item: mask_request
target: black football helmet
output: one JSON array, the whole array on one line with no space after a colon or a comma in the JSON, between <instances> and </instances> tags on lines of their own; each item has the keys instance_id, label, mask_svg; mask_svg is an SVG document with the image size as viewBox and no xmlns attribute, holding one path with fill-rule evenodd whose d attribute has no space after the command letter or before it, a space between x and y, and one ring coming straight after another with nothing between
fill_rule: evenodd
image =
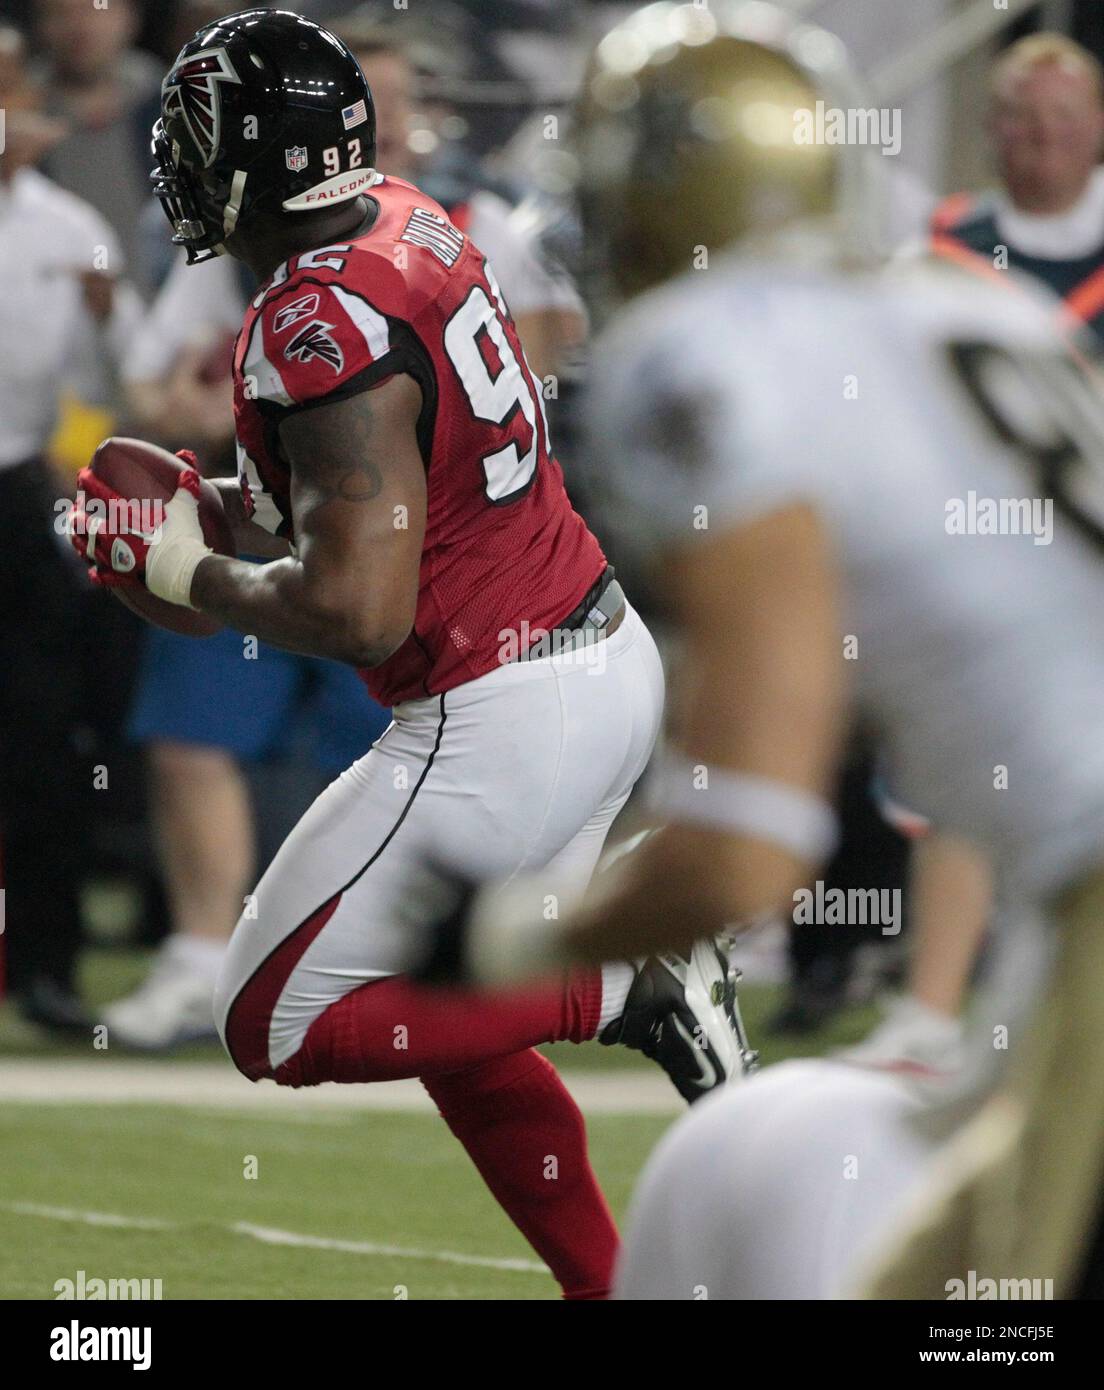
<instances>
[{"instance_id":1,"label":"black football helmet","mask_svg":"<svg viewBox=\"0 0 1104 1390\"><path fill-rule=\"evenodd\" d=\"M317 24L289 11L254 8L228 16L200 30L182 49L162 83L161 115L153 128L154 189L174 229L173 241L186 249L189 265L223 253L225 238L259 211L296 213L326 207L358 196L380 179L375 172L375 113L371 93L358 63L344 43Z\"/></svg>"}]
</instances>

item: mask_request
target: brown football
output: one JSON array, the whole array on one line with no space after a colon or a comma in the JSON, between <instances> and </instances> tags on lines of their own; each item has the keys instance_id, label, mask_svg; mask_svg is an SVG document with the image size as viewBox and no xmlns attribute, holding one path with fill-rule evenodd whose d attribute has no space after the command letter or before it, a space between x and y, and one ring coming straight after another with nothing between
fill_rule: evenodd
<instances>
[{"instance_id":1,"label":"brown football","mask_svg":"<svg viewBox=\"0 0 1104 1390\"><path fill-rule=\"evenodd\" d=\"M91 471L106 484L129 500L167 502L176 490L179 475L186 465L168 451L145 441L123 437L110 437L99 445L90 464ZM110 591L140 616L166 629L188 636L209 636L219 631L222 625L205 614L161 600L140 586L117 585ZM234 556L235 552L233 537L217 490L208 480L202 480L199 504L199 516L205 540L217 553Z\"/></svg>"}]
</instances>

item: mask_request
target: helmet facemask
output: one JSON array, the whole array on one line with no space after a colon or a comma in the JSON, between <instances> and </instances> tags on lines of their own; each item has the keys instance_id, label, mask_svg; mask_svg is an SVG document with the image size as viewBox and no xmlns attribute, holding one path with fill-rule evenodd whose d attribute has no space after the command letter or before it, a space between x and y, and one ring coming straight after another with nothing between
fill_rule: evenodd
<instances>
[{"instance_id":1,"label":"helmet facemask","mask_svg":"<svg viewBox=\"0 0 1104 1390\"><path fill-rule=\"evenodd\" d=\"M179 149L166 133L163 118L154 124L151 148L155 166L151 173L153 189L173 229L172 243L184 247L189 265L208 260L223 253L223 241L228 233L225 227L225 200L220 204L216 195L205 187L203 181L180 160Z\"/></svg>"}]
</instances>

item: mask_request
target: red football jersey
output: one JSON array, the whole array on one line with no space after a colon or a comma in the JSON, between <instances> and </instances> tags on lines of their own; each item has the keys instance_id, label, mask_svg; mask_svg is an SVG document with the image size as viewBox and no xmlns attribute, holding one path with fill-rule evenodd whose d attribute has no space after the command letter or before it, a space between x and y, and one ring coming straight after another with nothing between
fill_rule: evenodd
<instances>
[{"instance_id":1,"label":"red football jersey","mask_svg":"<svg viewBox=\"0 0 1104 1390\"><path fill-rule=\"evenodd\" d=\"M432 200L404 181L385 176L370 190L380 213L366 234L295 256L276 270L249 305L233 358L239 478L248 514L262 527L293 540L289 468L279 451L278 425L286 413L375 387L399 372L413 376L423 392L417 435L427 473L427 518L414 631L385 664L362 673L373 695L386 706L440 692L485 674L500 662L506 634L553 628L577 606L606 566L601 548L567 498L560 469L551 452L541 390L530 374L509 312L485 257Z\"/></svg>"}]
</instances>

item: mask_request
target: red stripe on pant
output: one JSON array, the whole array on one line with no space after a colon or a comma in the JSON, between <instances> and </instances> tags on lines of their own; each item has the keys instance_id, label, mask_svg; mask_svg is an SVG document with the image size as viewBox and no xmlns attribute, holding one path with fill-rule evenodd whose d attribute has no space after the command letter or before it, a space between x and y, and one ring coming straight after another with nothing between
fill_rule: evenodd
<instances>
[{"instance_id":1,"label":"red stripe on pant","mask_svg":"<svg viewBox=\"0 0 1104 1390\"><path fill-rule=\"evenodd\" d=\"M272 1014L279 998L299 960L332 916L341 900L340 891L300 925L265 959L235 998L228 1013L226 1028L226 1047L236 1067L248 1078L255 1081L273 1075L269 1057L269 1033Z\"/></svg>"}]
</instances>

